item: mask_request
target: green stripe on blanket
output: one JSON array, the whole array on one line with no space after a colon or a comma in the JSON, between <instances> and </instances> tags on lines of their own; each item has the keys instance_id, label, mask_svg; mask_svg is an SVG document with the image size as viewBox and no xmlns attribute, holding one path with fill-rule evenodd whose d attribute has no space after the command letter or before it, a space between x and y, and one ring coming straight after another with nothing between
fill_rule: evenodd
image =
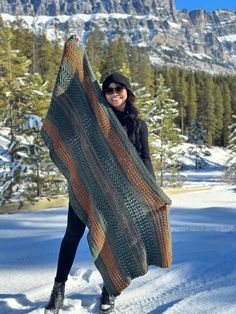
<instances>
[{"instance_id":1,"label":"green stripe on blanket","mask_svg":"<svg viewBox=\"0 0 236 314\"><path fill-rule=\"evenodd\" d=\"M149 265L155 265L161 267L170 267L172 259L171 248L171 238L168 217L168 209L171 202L168 197L156 183L144 164L120 123L106 101L96 80L83 47L73 35L66 43L50 106L42 127L41 133L53 161L66 178L68 183L68 190L70 201L77 215L88 226L88 241L91 253L95 263L102 276L105 285L110 294L117 295L130 284L131 280L146 273Z\"/></svg>"}]
</instances>

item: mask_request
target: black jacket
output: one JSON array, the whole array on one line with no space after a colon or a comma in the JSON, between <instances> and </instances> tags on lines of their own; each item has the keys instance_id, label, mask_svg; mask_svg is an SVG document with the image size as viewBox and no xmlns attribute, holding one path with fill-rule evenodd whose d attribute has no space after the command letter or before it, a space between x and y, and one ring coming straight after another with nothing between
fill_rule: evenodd
<instances>
[{"instance_id":1,"label":"black jacket","mask_svg":"<svg viewBox=\"0 0 236 314\"><path fill-rule=\"evenodd\" d=\"M149 171L156 180L153 167L150 156L148 141L148 128L146 122L143 120L139 119L140 126L139 131L139 136L141 149L138 152L141 158ZM128 115L127 114L126 112L122 112L117 110L113 107L112 106L113 111L120 122L127 132L126 122L127 124L127 119L124 118Z\"/></svg>"}]
</instances>

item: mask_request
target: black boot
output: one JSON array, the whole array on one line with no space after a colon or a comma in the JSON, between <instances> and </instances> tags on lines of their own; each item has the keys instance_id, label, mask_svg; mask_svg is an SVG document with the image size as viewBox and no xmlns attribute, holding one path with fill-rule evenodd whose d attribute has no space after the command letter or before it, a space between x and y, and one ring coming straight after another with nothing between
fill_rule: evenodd
<instances>
[{"instance_id":1,"label":"black boot","mask_svg":"<svg viewBox=\"0 0 236 314\"><path fill-rule=\"evenodd\" d=\"M49 313L58 314L60 309L63 305L65 289L65 283L63 282L54 282L54 284L49 301L45 308L45 314Z\"/></svg>"},{"instance_id":2,"label":"black boot","mask_svg":"<svg viewBox=\"0 0 236 314\"><path fill-rule=\"evenodd\" d=\"M104 285L103 287L101 296L100 313L104 314L108 314L112 312L114 308L115 304L115 297L110 295Z\"/></svg>"}]
</instances>

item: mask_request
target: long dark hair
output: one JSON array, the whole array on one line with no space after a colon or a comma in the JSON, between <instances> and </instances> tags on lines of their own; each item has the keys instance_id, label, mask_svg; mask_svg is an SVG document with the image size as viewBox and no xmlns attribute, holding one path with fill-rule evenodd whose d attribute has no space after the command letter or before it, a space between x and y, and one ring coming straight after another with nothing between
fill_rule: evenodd
<instances>
[{"instance_id":1,"label":"long dark hair","mask_svg":"<svg viewBox=\"0 0 236 314\"><path fill-rule=\"evenodd\" d=\"M135 100L135 97L131 90L131 86L128 78L121 73L119 72L114 72L107 76L102 85L102 90L105 97L106 91L107 87L108 88L111 83L115 83L117 87L122 87L126 89L127 90L126 111L124 117L122 114L122 119L124 123L122 123L124 128L126 129L128 136L130 140L136 148L136 149L140 155L141 151L141 148L139 132L140 128L140 120L138 117L139 112L138 111L134 104ZM112 108L116 113L119 117L120 114L113 108Z\"/></svg>"},{"instance_id":2,"label":"long dark hair","mask_svg":"<svg viewBox=\"0 0 236 314\"><path fill-rule=\"evenodd\" d=\"M127 128L127 133L129 138L135 147L139 154L141 152L141 148L139 132L140 128L140 120L138 117L139 112L135 105L134 106L135 97L127 88L127 93L128 95L126 103L126 106L127 114L124 119L126 128Z\"/></svg>"}]
</instances>

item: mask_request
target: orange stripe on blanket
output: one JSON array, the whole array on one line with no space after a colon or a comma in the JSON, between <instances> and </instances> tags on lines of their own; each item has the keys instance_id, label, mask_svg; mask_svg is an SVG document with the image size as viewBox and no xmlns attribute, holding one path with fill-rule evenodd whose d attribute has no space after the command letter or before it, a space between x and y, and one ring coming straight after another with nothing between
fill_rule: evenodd
<instances>
[{"instance_id":1,"label":"orange stripe on blanket","mask_svg":"<svg viewBox=\"0 0 236 314\"><path fill-rule=\"evenodd\" d=\"M111 200L116 201L117 199L115 196L116 191L113 188L111 182L108 184L109 180L110 181L109 177L104 178L104 173L100 173L100 174L99 178L96 173L97 172L93 172L97 179L97 182L102 182L102 184L100 184L100 188L105 192L109 191L109 196L107 200L109 201ZM72 103L70 98L68 97L66 93L64 93L60 98L61 102L63 102L64 106L66 106L69 113L70 113L71 119L73 116L74 122L75 123L80 123L80 122L77 115L75 114L75 110L73 110L73 103ZM88 147L87 142L85 142L85 140L81 135L81 140L83 143L81 142L81 146L82 150L84 147L84 154L85 158L90 155L90 160L93 166L92 167L93 169L97 169L97 171L99 171L99 167L97 167L97 164L93 162L93 158L89 149L87 149ZM140 268L141 272L147 272L147 266L144 262L136 266ZM126 223L126 228L131 232L129 233L134 234L135 230L133 228L131 231L129 224ZM145 249L144 251L143 245L140 241L138 237L138 242L142 251L143 254L145 254ZM140 257L142 261L141 254L141 253L135 244L136 253L140 256ZM133 254L133 253L129 244L128 242L128 246L130 250L130 253ZM113 208L113 204L110 204L111 208ZM123 217L122 211L121 210L120 213ZM75 180L74 184L76 184L76 177ZM120 206L117 203L116 206ZM104 190L105 185L106 189ZM134 259L136 259L135 256ZM118 200L119 202L119 197Z\"/></svg>"},{"instance_id":2,"label":"orange stripe on blanket","mask_svg":"<svg viewBox=\"0 0 236 314\"><path fill-rule=\"evenodd\" d=\"M61 139L57 129L46 117L43 124L43 128L50 138L53 138L53 147L57 154L57 155L61 160L70 173L71 177L71 186L73 187L73 191L78 201L83 208L87 210L88 217L90 217L90 231L96 244L98 250L102 256L103 259L110 277L117 289L120 292L129 285L123 280L123 277L119 271L119 269L116 264L111 251L109 247L105 238L105 235L101 227L98 223L94 213L93 206L92 202L89 202L89 197L78 177L76 174L77 172L76 168L73 162L73 158ZM112 278L116 278L114 282Z\"/></svg>"},{"instance_id":3,"label":"orange stripe on blanket","mask_svg":"<svg viewBox=\"0 0 236 314\"><path fill-rule=\"evenodd\" d=\"M129 224L126 220L122 212L122 210L120 210L121 203L119 199L119 197L117 197L116 192L108 176L104 176L104 173L100 172L99 169L101 167L97 167L97 163L93 159L93 155L89 148L88 147L87 143L84 139L82 145L84 149L84 156L88 156L89 159L91 163L92 168L97 170L94 174L94 175L99 183L101 189L104 193L105 194L109 193L107 200L110 204L110 207L114 214L117 220L117 222L122 228L122 226L121 222L128 231L129 229L129 233L135 235L135 238L138 239L139 249L136 244L135 246L133 243L133 245L137 254L142 261L142 258L140 250L141 250L144 255L145 253L145 249L144 251L143 245L136 234L136 232ZM127 246L129 249L131 255L133 255L134 259L136 262L137 267L139 268L141 272L147 272L147 265L143 262L144 263L139 263L132 250L129 242L127 240ZM116 211L113 209L114 205L112 204L115 204L115 206L119 211L120 216L122 217L122 222L118 217Z\"/></svg>"},{"instance_id":4,"label":"orange stripe on blanket","mask_svg":"<svg viewBox=\"0 0 236 314\"><path fill-rule=\"evenodd\" d=\"M170 232L168 226L168 210L167 205L164 205L163 207L153 211L152 213L154 217L157 226L156 230L158 234L159 243L160 247L160 251L162 263L162 268L166 268L170 267L172 263L171 246L171 237Z\"/></svg>"},{"instance_id":5,"label":"orange stripe on blanket","mask_svg":"<svg viewBox=\"0 0 236 314\"><path fill-rule=\"evenodd\" d=\"M119 138L112 127L105 113L94 94L90 85L89 82L85 81L86 86L85 87L89 94L91 98L91 104L93 108L95 114L100 128L117 158L122 166L123 169L126 173L133 185L138 189L145 200L147 204L150 209L156 209L163 206L164 204L157 195L145 181L139 173L136 168L130 156L126 151L124 147Z\"/></svg>"}]
</instances>

